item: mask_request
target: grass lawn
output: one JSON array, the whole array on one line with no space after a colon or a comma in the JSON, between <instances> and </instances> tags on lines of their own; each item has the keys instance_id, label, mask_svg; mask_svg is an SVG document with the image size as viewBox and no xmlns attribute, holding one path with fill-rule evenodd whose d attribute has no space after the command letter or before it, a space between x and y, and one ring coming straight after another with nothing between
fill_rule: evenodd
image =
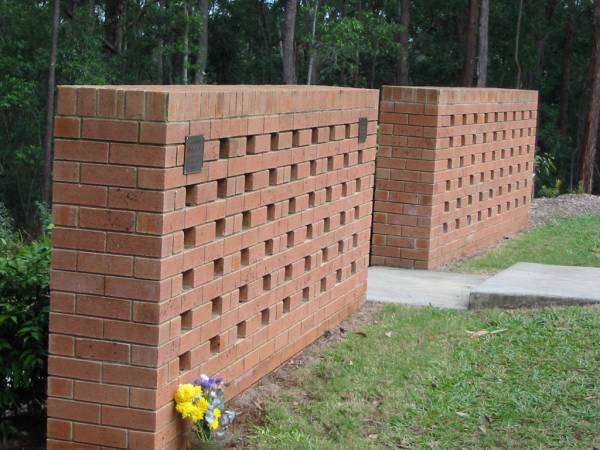
<instances>
[{"instance_id":1,"label":"grass lawn","mask_svg":"<svg viewBox=\"0 0 600 450\"><path fill-rule=\"evenodd\" d=\"M600 448L600 308L582 308L511 311L492 310L475 312L409 308L386 306L377 321L360 333L349 333L348 337L326 350L317 362L297 370L284 394L269 402L263 424L252 430L251 449L300 449L304 450L351 449L585 449ZM473 338L467 331L505 330Z\"/></svg>"},{"instance_id":2,"label":"grass lawn","mask_svg":"<svg viewBox=\"0 0 600 450\"><path fill-rule=\"evenodd\" d=\"M451 271L466 272L497 272L507 268L517 262L531 262L560 265L587 266L600 267L600 215L591 215L562 219L554 224L530 230L500 245L479 257L464 260L450 266Z\"/></svg>"}]
</instances>

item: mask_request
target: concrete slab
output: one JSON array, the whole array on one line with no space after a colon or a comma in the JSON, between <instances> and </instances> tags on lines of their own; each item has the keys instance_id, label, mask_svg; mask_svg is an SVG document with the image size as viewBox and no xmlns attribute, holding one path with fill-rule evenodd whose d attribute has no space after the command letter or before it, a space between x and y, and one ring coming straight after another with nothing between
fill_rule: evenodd
<instances>
[{"instance_id":1,"label":"concrete slab","mask_svg":"<svg viewBox=\"0 0 600 450\"><path fill-rule=\"evenodd\" d=\"M527 263L518 263L490 278L475 288L470 294L469 308L508 308L600 304L600 268L561 266Z\"/></svg>"},{"instance_id":2,"label":"concrete slab","mask_svg":"<svg viewBox=\"0 0 600 450\"><path fill-rule=\"evenodd\" d=\"M441 272L383 267L369 267L367 299L371 301L419 306L431 306L454 309L466 309L469 304L469 294L473 287L486 280L489 276L482 275Z\"/></svg>"}]
</instances>

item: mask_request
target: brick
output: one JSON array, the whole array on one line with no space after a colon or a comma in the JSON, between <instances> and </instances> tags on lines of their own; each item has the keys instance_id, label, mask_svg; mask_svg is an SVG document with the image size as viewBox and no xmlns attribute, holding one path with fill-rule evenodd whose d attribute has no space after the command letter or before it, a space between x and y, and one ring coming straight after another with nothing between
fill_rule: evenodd
<instances>
[{"instance_id":1,"label":"brick","mask_svg":"<svg viewBox=\"0 0 600 450\"><path fill-rule=\"evenodd\" d=\"M87 184L94 184L106 186L112 186L135 187L137 182L137 175L135 167L96 164L81 164L81 182Z\"/></svg>"},{"instance_id":2,"label":"brick","mask_svg":"<svg viewBox=\"0 0 600 450\"><path fill-rule=\"evenodd\" d=\"M138 138L138 123L131 121L123 121L96 119L84 119L82 127L82 137L88 139L122 142L136 142Z\"/></svg>"},{"instance_id":3,"label":"brick","mask_svg":"<svg viewBox=\"0 0 600 450\"><path fill-rule=\"evenodd\" d=\"M109 147L108 143L78 140L69 140L55 139L54 152L56 161L57 160L84 161L104 163L108 161Z\"/></svg>"},{"instance_id":4,"label":"brick","mask_svg":"<svg viewBox=\"0 0 600 450\"><path fill-rule=\"evenodd\" d=\"M74 399L89 402L106 404L120 406L127 406L129 402L129 388L125 386L121 386L81 381L75 381L74 386Z\"/></svg>"}]
</instances>

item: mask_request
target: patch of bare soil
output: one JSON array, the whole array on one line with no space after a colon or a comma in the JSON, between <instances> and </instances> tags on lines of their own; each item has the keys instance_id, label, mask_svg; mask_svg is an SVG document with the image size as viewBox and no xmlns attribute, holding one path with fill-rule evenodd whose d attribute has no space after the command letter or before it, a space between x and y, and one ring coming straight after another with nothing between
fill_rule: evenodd
<instances>
[{"instance_id":1,"label":"patch of bare soil","mask_svg":"<svg viewBox=\"0 0 600 450\"><path fill-rule=\"evenodd\" d=\"M344 321L337 327L328 331L312 344L276 370L270 374L262 378L257 384L245 391L229 402L228 407L238 412L234 429L234 442L230 448L241 450L250 450L247 438L252 428L263 423L266 403L271 399L276 398L282 390L297 386L298 381L295 375L298 369L309 365L318 360L325 349L346 338L349 334L359 332L368 325L376 323L378 314L385 305L378 303L366 302L360 310Z\"/></svg>"},{"instance_id":2,"label":"patch of bare soil","mask_svg":"<svg viewBox=\"0 0 600 450\"><path fill-rule=\"evenodd\" d=\"M600 196L585 194L567 194L552 198L537 198L533 200L530 215L530 227L539 227L555 221L560 218L600 213Z\"/></svg>"}]
</instances>

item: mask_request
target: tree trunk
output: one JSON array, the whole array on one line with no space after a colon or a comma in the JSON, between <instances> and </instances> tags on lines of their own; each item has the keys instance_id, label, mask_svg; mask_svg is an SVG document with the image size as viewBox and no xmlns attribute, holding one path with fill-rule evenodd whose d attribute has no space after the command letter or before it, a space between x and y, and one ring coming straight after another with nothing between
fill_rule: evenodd
<instances>
[{"instance_id":1,"label":"tree trunk","mask_svg":"<svg viewBox=\"0 0 600 450\"><path fill-rule=\"evenodd\" d=\"M307 76L307 85L310 85L314 83L316 74L315 73L315 69L317 65L318 51L316 36L316 26L318 18L318 12L320 4L322 0L315 0L315 5L313 13L312 21L311 36L311 43L309 53L309 60Z\"/></svg>"},{"instance_id":2,"label":"tree trunk","mask_svg":"<svg viewBox=\"0 0 600 450\"><path fill-rule=\"evenodd\" d=\"M543 73L545 58L545 52L546 44L552 30L552 26L551 21L553 17L556 6L557 0L547 0L544 17L545 21L545 30L542 36L537 43L537 50L536 65L534 75L534 80L531 80L529 86L534 86L541 87L541 81Z\"/></svg>"},{"instance_id":3,"label":"tree trunk","mask_svg":"<svg viewBox=\"0 0 600 450\"><path fill-rule=\"evenodd\" d=\"M120 54L122 50L122 25L121 21L124 10L124 4L123 0L106 0L105 42L111 52L118 54Z\"/></svg>"},{"instance_id":4,"label":"tree trunk","mask_svg":"<svg viewBox=\"0 0 600 450\"><path fill-rule=\"evenodd\" d=\"M399 5L400 24L401 28L399 37L400 51L399 66L398 81L400 85L409 85L409 63L408 59L409 55L409 36L410 14L410 0L400 0Z\"/></svg>"},{"instance_id":5,"label":"tree trunk","mask_svg":"<svg viewBox=\"0 0 600 450\"><path fill-rule=\"evenodd\" d=\"M465 44L465 51L463 69L463 85L467 87L473 86L473 83L475 71L475 61L477 45L477 31L479 16L480 0L470 0L469 13L469 19L467 24L467 28Z\"/></svg>"},{"instance_id":6,"label":"tree trunk","mask_svg":"<svg viewBox=\"0 0 600 450\"><path fill-rule=\"evenodd\" d=\"M56 76L56 65L58 41L58 36L60 20L60 0L54 0L53 7L51 41L51 48L48 75L48 86L44 143L44 165L42 189L42 200L49 204L51 197L52 156L53 119L54 115L54 107Z\"/></svg>"},{"instance_id":7,"label":"tree trunk","mask_svg":"<svg viewBox=\"0 0 600 450\"><path fill-rule=\"evenodd\" d=\"M478 50L477 73L477 87L485 87L487 84L488 58L488 46L489 16L490 0L481 0L481 4L479 22L479 35Z\"/></svg>"},{"instance_id":8,"label":"tree trunk","mask_svg":"<svg viewBox=\"0 0 600 450\"><path fill-rule=\"evenodd\" d=\"M203 84L207 64L208 48L208 30L209 8L209 4L208 0L199 0L198 5L201 21L196 62L196 69L194 79L194 84Z\"/></svg>"},{"instance_id":9,"label":"tree trunk","mask_svg":"<svg viewBox=\"0 0 600 450\"><path fill-rule=\"evenodd\" d=\"M588 103L584 122L582 139L580 145L580 184L586 193L592 193L593 181L595 164L597 139L600 111L600 0L594 0L593 41L592 57L590 63L589 94L587 98Z\"/></svg>"},{"instance_id":10,"label":"tree trunk","mask_svg":"<svg viewBox=\"0 0 600 450\"><path fill-rule=\"evenodd\" d=\"M297 79L296 76L295 51L295 27L297 7L298 0L286 0L285 12L284 31L282 52L283 60L283 80L285 84L296 84Z\"/></svg>"},{"instance_id":11,"label":"tree trunk","mask_svg":"<svg viewBox=\"0 0 600 450\"><path fill-rule=\"evenodd\" d=\"M181 74L182 76L182 84L187 85L188 83L189 57L189 18L188 7L187 3L183 3L184 15L184 20L185 22L183 31L182 54Z\"/></svg>"},{"instance_id":12,"label":"tree trunk","mask_svg":"<svg viewBox=\"0 0 600 450\"><path fill-rule=\"evenodd\" d=\"M569 116L569 93L572 63L573 46L575 38L575 31L573 21L573 17L569 15L565 28L565 34L563 50L563 67L560 88L559 124L561 136L566 137L568 132Z\"/></svg>"},{"instance_id":13,"label":"tree trunk","mask_svg":"<svg viewBox=\"0 0 600 450\"><path fill-rule=\"evenodd\" d=\"M522 16L523 4L523 0L520 0L519 5L517 24L516 34L515 39L515 50L514 57L517 70L516 81L516 89L519 89L521 85L521 67L519 57L519 53L520 37Z\"/></svg>"}]
</instances>

